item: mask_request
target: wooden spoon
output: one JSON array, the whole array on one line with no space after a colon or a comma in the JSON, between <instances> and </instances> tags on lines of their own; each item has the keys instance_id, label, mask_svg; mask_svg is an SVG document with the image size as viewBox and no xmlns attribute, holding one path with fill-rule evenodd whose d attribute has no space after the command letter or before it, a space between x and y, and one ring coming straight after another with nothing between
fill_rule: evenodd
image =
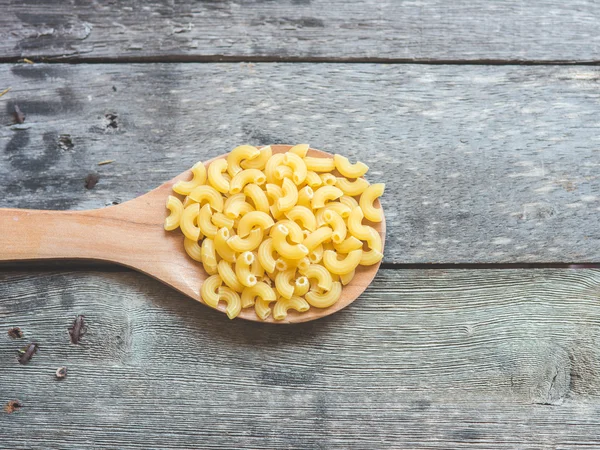
<instances>
[{"instance_id":1,"label":"wooden spoon","mask_svg":"<svg viewBox=\"0 0 600 450\"><path fill-rule=\"evenodd\" d=\"M183 235L179 230L168 232L163 229L164 219L169 214L165 206L167 197L173 193L172 186L178 181L192 178L189 170L146 194L122 204L101 209L82 211L54 211L11 209L0 209L0 261L57 260L96 260L113 262L142 272L201 302L199 293L201 284L208 276L199 263L188 257L183 246ZM351 283L344 287L339 301L329 308L324 309L312 308L303 314L290 310L286 320L276 321L271 316L264 322L281 323L296 323L308 321L329 315L349 305L364 291L373 279L381 263L371 266L359 266ZM249 320L260 321L252 308L243 309L238 317ZM385 242L385 219L380 223L371 223ZM273 153L287 152L291 145L272 145ZM308 155L318 157L332 157L332 155L318 150L310 149ZM228 155L222 155L205 163L207 165ZM218 309L224 313L225 305L221 302Z\"/></svg>"}]
</instances>

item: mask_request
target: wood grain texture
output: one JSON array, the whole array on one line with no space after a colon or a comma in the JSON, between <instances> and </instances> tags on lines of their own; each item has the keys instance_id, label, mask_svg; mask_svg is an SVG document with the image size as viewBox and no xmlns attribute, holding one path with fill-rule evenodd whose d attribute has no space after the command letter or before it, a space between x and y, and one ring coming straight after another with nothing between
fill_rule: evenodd
<instances>
[{"instance_id":1,"label":"wood grain texture","mask_svg":"<svg viewBox=\"0 0 600 450\"><path fill-rule=\"evenodd\" d=\"M188 256L184 247L184 236L181 230L171 232L165 231L164 224L169 212L165 207L166 199L174 194L173 187L178 181L192 179L191 170L187 170L150 192L122 204L100 209L81 211L56 211L9 209L0 208L0 261L88 260L113 262L147 274L197 301L205 303L200 294L201 285L208 276L202 265ZM326 308L313 307L302 313L290 310L284 320L274 320L274 314L262 321L252 307L243 309L238 317L248 320L282 324L305 322L332 314L347 306L361 295L374 278L382 262L371 265L362 265L356 268L352 281L343 287L341 297L332 305ZM385 242L385 217L378 223L365 221L365 225L371 226L380 236L381 242ZM306 155L315 158L333 158L333 155L311 148ZM272 145L272 154L288 152L290 145ZM208 168L213 160L227 158L226 153L204 163ZM222 301L217 307L225 314L226 303ZM377 199L374 205L381 207Z\"/></svg>"},{"instance_id":2,"label":"wood grain texture","mask_svg":"<svg viewBox=\"0 0 600 450\"><path fill-rule=\"evenodd\" d=\"M600 384L600 270L458 270L381 270L375 282L358 301L333 316L309 323L284 328L229 319L137 273L3 273L0 278L0 390L2 403L17 397L25 407L11 416L0 412L0 440L15 448L232 448L456 448L459 444L468 448L598 448ZM90 328L79 346L70 345L67 329L77 314L85 314ZM19 366L13 350L33 340L41 347L27 366ZM10 326L20 326L26 335L22 341L10 340L5 333ZM54 371L63 364L69 368L66 381L54 381Z\"/></svg>"},{"instance_id":3,"label":"wood grain texture","mask_svg":"<svg viewBox=\"0 0 600 450\"><path fill-rule=\"evenodd\" d=\"M285 0L276 2L265 0L206 0L202 1L134 0L111 2L79 0L29 0L20 2L1 0L3 13L0 17L0 55L4 58L47 58L60 60L105 59L164 59L213 60L220 58L309 59L348 60L373 58L386 60L456 61L500 60L506 61L598 61L597 47L600 43L597 21L600 5L592 0L569 2L546 0L457 1L431 0L409 2L370 0Z\"/></svg>"},{"instance_id":4,"label":"wood grain texture","mask_svg":"<svg viewBox=\"0 0 600 450\"><path fill-rule=\"evenodd\" d=\"M51 209L91 209L140 196L198 162L227 152L240 143L264 144L309 142L314 147L365 161L372 167L367 179L388 183L383 199L388 230L384 263L467 263L600 262L600 210L598 107L600 70L594 67L508 67L347 64L180 64L97 65L35 65L0 65L0 79L13 89L0 99L0 123L10 125L15 104L27 115L25 124L0 128L0 207ZM101 181L90 191L83 186L89 172L98 172ZM112 164L97 166L102 160L115 160Z\"/></svg>"}]
</instances>

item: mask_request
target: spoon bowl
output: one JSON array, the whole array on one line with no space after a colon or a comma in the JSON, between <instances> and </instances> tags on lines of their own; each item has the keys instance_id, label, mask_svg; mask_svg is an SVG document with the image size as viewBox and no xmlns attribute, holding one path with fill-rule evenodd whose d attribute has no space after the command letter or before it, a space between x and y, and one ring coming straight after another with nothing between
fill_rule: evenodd
<instances>
[{"instance_id":1,"label":"spoon bowl","mask_svg":"<svg viewBox=\"0 0 600 450\"><path fill-rule=\"evenodd\" d=\"M203 303L199 293L202 282L208 277L201 264L191 259L185 251L183 234L179 231L165 231L162 224L169 211L164 207L168 196L173 194L172 187L177 181L191 179L190 169L146 194L121 204L100 209L83 211L57 211L10 209L0 209L0 262L44 260L93 260L113 262L144 273ZM343 288L341 298L331 307L322 309L312 308L303 313L290 310L285 320L277 321L270 316L264 321L259 319L252 308L243 309L238 317L254 321L287 324L305 322L329 315L347 306L360 296L374 278L381 262L372 266L358 266L353 280ZM364 222L376 228L385 243L385 217L381 223ZM333 155L310 148L308 156L333 158ZM285 152L292 146L286 145L271 145L274 154ZM227 153L207 161L206 166L216 159L227 158ZM225 312L225 306L222 301L218 307L218 311Z\"/></svg>"}]
</instances>

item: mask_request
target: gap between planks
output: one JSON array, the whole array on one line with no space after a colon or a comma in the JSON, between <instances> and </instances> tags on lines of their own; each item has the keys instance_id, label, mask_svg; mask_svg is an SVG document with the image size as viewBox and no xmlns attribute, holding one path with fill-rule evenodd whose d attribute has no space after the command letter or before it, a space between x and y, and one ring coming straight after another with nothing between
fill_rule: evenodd
<instances>
[{"instance_id":1,"label":"gap between planks","mask_svg":"<svg viewBox=\"0 0 600 450\"><path fill-rule=\"evenodd\" d=\"M552 66L556 65L573 66L600 66L600 60L531 60L509 59L458 59L402 58L363 57L357 58L305 57L252 56L202 55L177 55L169 56L165 55L133 57L129 56L111 57L78 57L58 55L54 56L33 57L27 58L34 63L87 64L134 64L146 63L150 64L167 63L245 63L249 62L256 63L293 63L360 64L371 64L375 63L394 64L436 65L495 66ZM23 63L23 57L0 57L0 64L10 64Z\"/></svg>"}]
</instances>

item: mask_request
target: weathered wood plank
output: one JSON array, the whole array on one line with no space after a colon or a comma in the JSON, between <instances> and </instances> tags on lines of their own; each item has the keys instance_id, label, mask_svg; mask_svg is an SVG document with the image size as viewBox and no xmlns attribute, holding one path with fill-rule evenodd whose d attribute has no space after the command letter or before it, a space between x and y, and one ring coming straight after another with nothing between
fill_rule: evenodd
<instances>
[{"instance_id":1,"label":"weathered wood plank","mask_svg":"<svg viewBox=\"0 0 600 450\"><path fill-rule=\"evenodd\" d=\"M383 270L361 299L332 317L296 326L271 326L230 320L137 273L3 273L0 277L0 401L19 398L26 406L11 416L0 412L0 440L14 448L220 448L224 447L277 448L455 448L459 443L469 448L597 448L600 423L600 326L600 270L414 271ZM37 341L41 349L28 366L19 366L13 352L21 344L5 336L8 326L20 325L26 336L23 342ZM80 346L70 345L67 329L76 314L86 314L90 327ZM54 381L55 369L67 364L67 380Z\"/></svg>"},{"instance_id":2,"label":"weathered wood plank","mask_svg":"<svg viewBox=\"0 0 600 450\"><path fill-rule=\"evenodd\" d=\"M181 1L149 0L129 0L118 3L81 1L31 0L19 2L2 0L3 13L0 17L0 55L4 58L27 57L60 59L145 58L213 59L218 57L284 59L297 58L418 60L422 61L483 60L528 61L597 61L600 36L597 25L600 5L592 0L580 0L575 3L555 0L504 0L491 3L484 0L389 2L377 0L287 0L279 2L260 0Z\"/></svg>"},{"instance_id":3,"label":"weathered wood plank","mask_svg":"<svg viewBox=\"0 0 600 450\"><path fill-rule=\"evenodd\" d=\"M600 262L600 215L598 91L599 69L592 67L507 67L344 64L141 64L137 65L0 65L0 79L13 89L0 100L0 151L0 207L59 209L97 208L144 193L190 167L194 162L219 155L244 142L260 144L309 142L316 148L360 158L371 165L370 180L385 181L389 187L383 199L388 227L385 263ZM28 115L24 126L10 126L15 103ZM101 174L95 189L85 190L84 180L91 171ZM97 166L102 160L116 160L111 165Z\"/></svg>"}]
</instances>

